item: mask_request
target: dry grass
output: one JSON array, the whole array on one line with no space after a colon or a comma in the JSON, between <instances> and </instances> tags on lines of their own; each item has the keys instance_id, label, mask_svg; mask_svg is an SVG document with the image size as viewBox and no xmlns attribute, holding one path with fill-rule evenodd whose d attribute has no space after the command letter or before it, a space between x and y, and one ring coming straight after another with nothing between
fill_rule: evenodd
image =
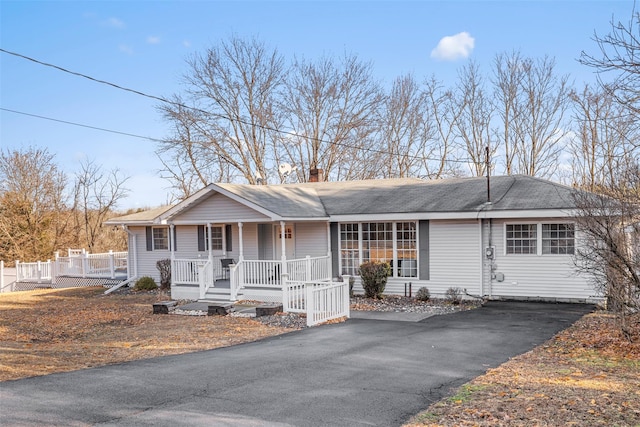
<instances>
[{"instance_id":1,"label":"dry grass","mask_svg":"<svg viewBox=\"0 0 640 427\"><path fill-rule=\"evenodd\" d=\"M616 327L614 316L600 312L587 315L566 330L558 334L544 345L515 358L477 378L460 388L454 396L434 404L416 417L406 426L640 426L640 341L640 315L636 319L636 342L632 343L626 340Z\"/></svg>"},{"instance_id":2,"label":"dry grass","mask_svg":"<svg viewBox=\"0 0 640 427\"><path fill-rule=\"evenodd\" d=\"M168 295L145 293L122 295L103 295L104 288L75 288L60 290L41 290L0 294L0 381L16 379L159 356L178 354L227 346L251 341L292 331L284 328L271 327L247 318L202 316L152 315L152 303L169 299Z\"/></svg>"}]
</instances>

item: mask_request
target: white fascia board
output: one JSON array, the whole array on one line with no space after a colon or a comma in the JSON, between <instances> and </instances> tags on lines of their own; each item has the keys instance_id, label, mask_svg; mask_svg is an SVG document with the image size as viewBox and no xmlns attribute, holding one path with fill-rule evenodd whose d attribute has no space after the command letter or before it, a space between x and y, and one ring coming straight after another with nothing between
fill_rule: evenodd
<instances>
[{"instance_id":1,"label":"white fascia board","mask_svg":"<svg viewBox=\"0 0 640 427\"><path fill-rule=\"evenodd\" d=\"M187 220L169 221L170 224L177 225L202 225L208 223L214 224L257 223L264 223L269 221L274 222L278 222L282 221L289 222L328 222L330 218L293 218L283 217L275 219L271 218L264 219L244 219L240 218L231 220L225 219L213 219L205 221L203 220Z\"/></svg>"},{"instance_id":2,"label":"white fascia board","mask_svg":"<svg viewBox=\"0 0 640 427\"><path fill-rule=\"evenodd\" d=\"M189 206L201 198L209 194L212 190L213 183L198 191L194 194L186 199L177 204L160 215L161 220L165 220L182 211Z\"/></svg>"},{"instance_id":3,"label":"white fascia board","mask_svg":"<svg viewBox=\"0 0 640 427\"><path fill-rule=\"evenodd\" d=\"M522 210L494 211L488 210L484 211L462 212L441 212L407 213L365 214L337 215L333 215L328 219L332 222L393 221L428 220L464 219L513 218L529 218L533 217L537 218L554 217L569 217L576 216L570 210L551 209L547 210Z\"/></svg>"}]
</instances>

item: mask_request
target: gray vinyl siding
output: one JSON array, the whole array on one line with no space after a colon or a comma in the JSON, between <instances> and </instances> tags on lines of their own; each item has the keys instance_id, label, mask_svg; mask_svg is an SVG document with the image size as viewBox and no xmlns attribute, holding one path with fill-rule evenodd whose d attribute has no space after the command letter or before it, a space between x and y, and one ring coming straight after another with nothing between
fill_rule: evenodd
<instances>
[{"instance_id":1,"label":"gray vinyl siding","mask_svg":"<svg viewBox=\"0 0 640 427\"><path fill-rule=\"evenodd\" d=\"M156 266L157 261L170 258L171 254L169 250L163 250L147 251L146 240L146 227L130 227L129 231L136 234L136 245L138 269L137 268L138 277L146 276L150 276L159 283L160 277L159 272Z\"/></svg>"},{"instance_id":2,"label":"gray vinyl siding","mask_svg":"<svg viewBox=\"0 0 640 427\"><path fill-rule=\"evenodd\" d=\"M482 255L480 249L481 244L479 224L476 220L462 221L431 220L429 237L430 279L427 286L432 293L443 294L451 287L466 288L471 295L480 293L482 271L481 267Z\"/></svg>"},{"instance_id":3,"label":"gray vinyl siding","mask_svg":"<svg viewBox=\"0 0 640 427\"><path fill-rule=\"evenodd\" d=\"M327 223L305 222L295 224L295 250L296 258L303 258L307 256L315 257L326 256L328 252L327 231Z\"/></svg>"},{"instance_id":4,"label":"gray vinyl siding","mask_svg":"<svg viewBox=\"0 0 640 427\"><path fill-rule=\"evenodd\" d=\"M563 223L568 222L566 218L554 220L550 219L533 218L524 220L493 220L493 240L496 247L496 256L497 272L504 274L504 282L491 281L491 297L499 298L582 299L587 299L597 297L596 293L585 276L576 274L572 255L536 255L506 254L505 247L505 224L534 223Z\"/></svg>"},{"instance_id":5,"label":"gray vinyl siding","mask_svg":"<svg viewBox=\"0 0 640 427\"><path fill-rule=\"evenodd\" d=\"M240 220L267 220L266 216L221 194L216 193L201 202L197 205L178 215L172 220L176 222L185 221L201 221L205 223L209 221L216 222L237 222Z\"/></svg>"},{"instance_id":6,"label":"gray vinyl siding","mask_svg":"<svg viewBox=\"0 0 640 427\"><path fill-rule=\"evenodd\" d=\"M258 253L259 259L264 260L269 260L273 259L273 228L272 224L258 224Z\"/></svg>"}]
</instances>

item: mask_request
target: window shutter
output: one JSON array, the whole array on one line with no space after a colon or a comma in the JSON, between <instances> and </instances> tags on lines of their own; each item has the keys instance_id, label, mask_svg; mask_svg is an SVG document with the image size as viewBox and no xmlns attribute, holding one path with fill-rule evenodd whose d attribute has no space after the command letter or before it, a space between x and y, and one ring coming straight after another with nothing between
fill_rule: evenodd
<instances>
[{"instance_id":1,"label":"window shutter","mask_svg":"<svg viewBox=\"0 0 640 427\"><path fill-rule=\"evenodd\" d=\"M204 225L199 225L198 224L197 229L198 250L199 251L205 251L205 242L204 240L205 236Z\"/></svg>"},{"instance_id":2,"label":"window shutter","mask_svg":"<svg viewBox=\"0 0 640 427\"><path fill-rule=\"evenodd\" d=\"M419 280L429 280L430 276L429 267L429 220L420 220L419 223L419 243L418 241L419 249Z\"/></svg>"},{"instance_id":3,"label":"window shutter","mask_svg":"<svg viewBox=\"0 0 640 427\"><path fill-rule=\"evenodd\" d=\"M330 237L331 241L330 244L332 255L332 264L333 276L340 276L343 274L339 269L339 258L340 254L339 245L339 232L338 223L330 223Z\"/></svg>"},{"instance_id":4,"label":"window shutter","mask_svg":"<svg viewBox=\"0 0 640 427\"><path fill-rule=\"evenodd\" d=\"M226 248L226 252L231 252L232 250L232 227L230 224L226 224L228 225L225 225L225 230Z\"/></svg>"},{"instance_id":5,"label":"window shutter","mask_svg":"<svg viewBox=\"0 0 640 427\"><path fill-rule=\"evenodd\" d=\"M148 251L152 251L153 249L153 236L152 227L148 226L146 228L146 250Z\"/></svg>"},{"instance_id":6,"label":"window shutter","mask_svg":"<svg viewBox=\"0 0 640 427\"><path fill-rule=\"evenodd\" d=\"M177 251L177 227L174 226L172 236L172 247L168 248L171 250Z\"/></svg>"}]
</instances>

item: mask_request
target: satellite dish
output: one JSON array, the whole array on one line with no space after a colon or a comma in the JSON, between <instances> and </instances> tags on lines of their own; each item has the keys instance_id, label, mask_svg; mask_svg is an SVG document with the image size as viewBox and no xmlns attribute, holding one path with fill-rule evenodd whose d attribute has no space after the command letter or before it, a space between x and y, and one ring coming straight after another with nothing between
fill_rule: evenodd
<instances>
[{"instance_id":1,"label":"satellite dish","mask_svg":"<svg viewBox=\"0 0 640 427\"><path fill-rule=\"evenodd\" d=\"M283 163L279 165L279 170L280 174L286 177L293 171L291 170L293 170L291 165L287 163Z\"/></svg>"},{"instance_id":2,"label":"satellite dish","mask_svg":"<svg viewBox=\"0 0 640 427\"><path fill-rule=\"evenodd\" d=\"M256 170L255 177L257 184L261 184L264 183L264 179L258 170L257 172Z\"/></svg>"}]
</instances>

